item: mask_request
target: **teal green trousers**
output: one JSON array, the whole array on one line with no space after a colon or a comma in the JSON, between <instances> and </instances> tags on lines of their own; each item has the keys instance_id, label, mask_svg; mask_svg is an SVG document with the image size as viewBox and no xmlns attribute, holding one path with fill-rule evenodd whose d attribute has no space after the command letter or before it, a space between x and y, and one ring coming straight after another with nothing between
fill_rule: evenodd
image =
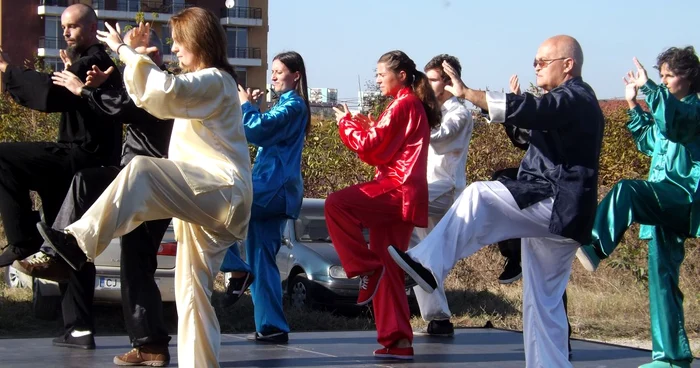
<instances>
[{"instance_id":1,"label":"teal green trousers","mask_svg":"<svg viewBox=\"0 0 700 368\"><path fill-rule=\"evenodd\" d=\"M649 292L653 357L654 363L672 367L689 367L693 357L684 326L683 295L679 288L679 271L685 255L684 242L689 232L691 201L687 192L672 184L666 183L655 183L638 180L624 180L617 183L598 206L593 232L593 246L600 258L606 258L614 251L628 227L634 222L652 227L642 230L651 236L648 253Z\"/></svg>"}]
</instances>

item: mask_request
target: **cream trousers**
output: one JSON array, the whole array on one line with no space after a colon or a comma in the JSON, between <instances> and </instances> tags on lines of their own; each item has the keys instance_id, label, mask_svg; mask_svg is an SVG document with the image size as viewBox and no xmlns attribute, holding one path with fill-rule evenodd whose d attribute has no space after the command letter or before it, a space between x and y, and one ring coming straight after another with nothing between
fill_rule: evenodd
<instances>
[{"instance_id":1,"label":"cream trousers","mask_svg":"<svg viewBox=\"0 0 700 368\"><path fill-rule=\"evenodd\" d=\"M104 250L112 239L126 234L144 222L172 217L175 235L178 242L175 275L175 287L178 316L178 365L182 367L219 367L220 327L213 307L210 302L214 280L227 249L237 239L227 231L225 223L230 207L231 191L240 190L232 186L196 195L190 188L175 162L165 159L138 156L128 164L81 219L67 227L66 231L74 235L87 256L92 260ZM247 210L242 205L240 210Z\"/></svg>"}]
</instances>

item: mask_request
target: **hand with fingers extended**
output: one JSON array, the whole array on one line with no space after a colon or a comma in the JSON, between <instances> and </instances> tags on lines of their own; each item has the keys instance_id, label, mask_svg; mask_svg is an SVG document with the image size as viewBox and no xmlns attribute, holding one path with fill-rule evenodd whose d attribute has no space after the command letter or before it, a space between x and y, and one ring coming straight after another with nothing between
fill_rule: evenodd
<instances>
[{"instance_id":1,"label":"hand with fingers extended","mask_svg":"<svg viewBox=\"0 0 700 368\"><path fill-rule=\"evenodd\" d=\"M60 49L59 52L59 56L64 65L64 70L68 70L71 66L72 65L72 61L68 55L67 51L64 49Z\"/></svg>"},{"instance_id":2,"label":"hand with fingers extended","mask_svg":"<svg viewBox=\"0 0 700 368\"><path fill-rule=\"evenodd\" d=\"M366 116L362 114L357 114L353 116L353 120L361 125L365 130L370 128L376 126L377 121L373 118L372 113L370 113Z\"/></svg>"},{"instance_id":3,"label":"hand with fingers extended","mask_svg":"<svg viewBox=\"0 0 700 368\"><path fill-rule=\"evenodd\" d=\"M647 72L643 66L635 56L633 62L637 69L636 73L629 71L627 75L629 82L633 83L637 88L642 87L648 80L648 76ZM627 84L627 79L624 83Z\"/></svg>"},{"instance_id":4,"label":"hand with fingers extended","mask_svg":"<svg viewBox=\"0 0 700 368\"><path fill-rule=\"evenodd\" d=\"M351 114L347 105L348 104L344 104L343 103L342 108L334 107L333 108L338 125L342 119L346 117L351 117Z\"/></svg>"},{"instance_id":5,"label":"hand with fingers extended","mask_svg":"<svg viewBox=\"0 0 700 368\"><path fill-rule=\"evenodd\" d=\"M509 82L510 88L511 93L517 94L521 94L521 92L518 75L514 74L515 75L512 75Z\"/></svg>"},{"instance_id":6,"label":"hand with fingers extended","mask_svg":"<svg viewBox=\"0 0 700 368\"><path fill-rule=\"evenodd\" d=\"M107 29L107 31L97 30L97 39L100 41L105 43L113 52L118 52L119 46L125 43L120 35L121 31L119 24L120 23L116 23L116 29L109 24L110 23L105 22L105 26Z\"/></svg>"},{"instance_id":7,"label":"hand with fingers extended","mask_svg":"<svg viewBox=\"0 0 700 368\"><path fill-rule=\"evenodd\" d=\"M447 61L443 61L442 67L445 73L450 77L451 81L451 85L446 85L444 90L446 90L456 97L461 98L465 98L468 88L457 74L455 70Z\"/></svg>"},{"instance_id":8,"label":"hand with fingers extended","mask_svg":"<svg viewBox=\"0 0 700 368\"><path fill-rule=\"evenodd\" d=\"M82 89L85 85L77 76L68 70L58 72L54 72L52 78L54 84L59 86L63 86L76 96L81 96Z\"/></svg>"},{"instance_id":9,"label":"hand with fingers extended","mask_svg":"<svg viewBox=\"0 0 700 368\"><path fill-rule=\"evenodd\" d=\"M245 89L242 85L238 84L238 92L239 98L241 105L247 102L251 102L251 93L250 89Z\"/></svg>"},{"instance_id":10,"label":"hand with fingers extended","mask_svg":"<svg viewBox=\"0 0 700 368\"><path fill-rule=\"evenodd\" d=\"M259 89L255 89L251 92L250 93L250 88L246 90L251 97L253 103L257 105L260 105L263 99L263 97L268 91L269 90L262 91Z\"/></svg>"},{"instance_id":11,"label":"hand with fingers extended","mask_svg":"<svg viewBox=\"0 0 700 368\"><path fill-rule=\"evenodd\" d=\"M151 27L151 23L146 23L140 22L138 26L132 29L128 39L125 39L126 44L135 50L137 53L146 55L154 52L158 51L158 48L154 46L150 46Z\"/></svg>"},{"instance_id":12,"label":"hand with fingers extended","mask_svg":"<svg viewBox=\"0 0 700 368\"><path fill-rule=\"evenodd\" d=\"M105 71L100 70L96 65L93 65L91 71L90 69L87 73L86 81L85 86L96 88L103 84L109 77L114 70L114 66L111 66Z\"/></svg>"}]
</instances>

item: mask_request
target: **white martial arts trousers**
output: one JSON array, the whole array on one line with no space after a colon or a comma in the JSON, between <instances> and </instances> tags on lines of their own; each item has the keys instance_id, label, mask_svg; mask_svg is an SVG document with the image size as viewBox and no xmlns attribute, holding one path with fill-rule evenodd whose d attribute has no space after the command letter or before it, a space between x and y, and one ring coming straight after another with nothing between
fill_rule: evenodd
<instances>
[{"instance_id":1,"label":"white martial arts trousers","mask_svg":"<svg viewBox=\"0 0 700 368\"><path fill-rule=\"evenodd\" d=\"M440 286L457 261L473 254L486 245L513 238L522 238L523 300L523 329L526 367L550 367L554 368L573 367L568 360L568 326L562 299L569 277L574 256L579 244L575 241L552 234L548 230L550 221L553 199L547 199L521 210L506 187L499 182L476 182L468 186L433 230L419 245L407 252L413 259L432 271Z\"/></svg>"},{"instance_id":2,"label":"white martial arts trousers","mask_svg":"<svg viewBox=\"0 0 700 368\"><path fill-rule=\"evenodd\" d=\"M429 293L425 291L418 285L413 288L418 303L422 318L428 322L435 320L449 320L451 316L445 293L443 284L441 282L433 293ZM429 203L428 212L428 226L424 228L415 227L410 240L409 249L414 247L427 237L427 236L450 208L454 201L454 189L436 198Z\"/></svg>"},{"instance_id":3,"label":"white martial arts trousers","mask_svg":"<svg viewBox=\"0 0 700 368\"><path fill-rule=\"evenodd\" d=\"M67 227L66 231L74 235L87 256L92 260L103 251L112 239L128 233L145 221L173 218L174 231L178 244L175 274L175 288L178 317L178 365L182 367L219 367L220 328L214 309L210 303L215 275L217 274L227 249L237 239L228 232L224 224L231 207L232 190L239 190L232 186L195 195L174 162L166 159L137 156L126 166L81 219Z\"/></svg>"}]
</instances>

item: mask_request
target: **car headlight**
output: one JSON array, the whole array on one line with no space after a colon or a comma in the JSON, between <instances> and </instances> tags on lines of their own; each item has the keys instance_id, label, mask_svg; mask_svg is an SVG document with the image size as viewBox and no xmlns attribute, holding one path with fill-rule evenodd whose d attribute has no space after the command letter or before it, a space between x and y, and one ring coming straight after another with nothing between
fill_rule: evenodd
<instances>
[{"instance_id":1,"label":"car headlight","mask_svg":"<svg viewBox=\"0 0 700 368\"><path fill-rule=\"evenodd\" d=\"M338 279L346 279L348 278L346 273L342 266L336 265L330 267L329 272L330 277Z\"/></svg>"}]
</instances>

